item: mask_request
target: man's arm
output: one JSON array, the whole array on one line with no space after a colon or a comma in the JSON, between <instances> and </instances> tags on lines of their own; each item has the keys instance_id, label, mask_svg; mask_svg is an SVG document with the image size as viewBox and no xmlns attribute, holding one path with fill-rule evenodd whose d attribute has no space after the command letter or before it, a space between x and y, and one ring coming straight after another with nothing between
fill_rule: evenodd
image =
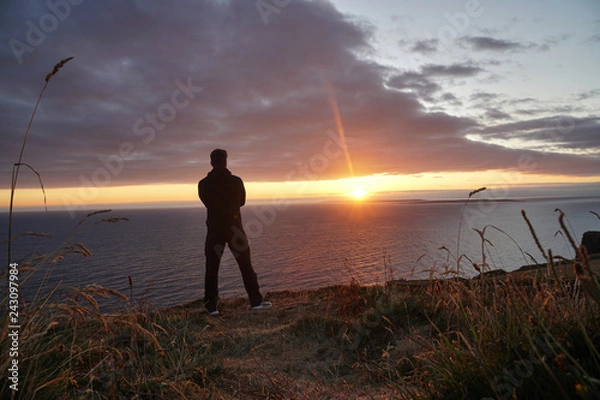
<instances>
[{"instance_id":1,"label":"man's arm","mask_svg":"<svg viewBox=\"0 0 600 400\"><path fill-rule=\"evenodd\" d=\"M239 178L241 192L240 195L240 207L241 207L245 205L246 197L246 193L245 189L244 184L241 178Z\"/></svg>"},{"instance_id":2,"label":"man's arm","mask_svg":"<svg viewBox=\"0 0 600 400\"><path fill-rule=\"evenodd\" d=\"M204 205L208 208L207 203L208 200L206 196L205 190L203 190L203 185L204 187L202 180L198 183L198 196Z\"/></svg>"}]
</instances>

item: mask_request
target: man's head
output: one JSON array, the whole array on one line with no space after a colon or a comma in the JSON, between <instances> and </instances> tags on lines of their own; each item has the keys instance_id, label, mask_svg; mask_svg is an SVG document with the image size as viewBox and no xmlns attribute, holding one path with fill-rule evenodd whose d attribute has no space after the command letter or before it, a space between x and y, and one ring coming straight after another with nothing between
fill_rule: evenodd
<instances>
[{"instance_id":1,"label":"man's head","mask_svg":"<svg viewBox=\"0 0 600 400\"><path fill-rule=\"evenodd\" d=\"M211 166L216 167L226 167L227 165L227 154L226 150L220 149L215 149L210 153Z\"/></svg>"}]
</instances>

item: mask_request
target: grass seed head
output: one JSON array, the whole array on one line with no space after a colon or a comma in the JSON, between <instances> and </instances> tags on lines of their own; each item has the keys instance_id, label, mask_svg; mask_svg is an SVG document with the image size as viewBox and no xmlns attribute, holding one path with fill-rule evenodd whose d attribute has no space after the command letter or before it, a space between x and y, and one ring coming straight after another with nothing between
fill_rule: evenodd
<instances>
[{"instance_id":1,"label":"grass seed head","mask_svg":"<svg viewBox=\"0 0 600 400\"><path fill-rule=\"evenodd\" d=\"M60 69L68 62L74 58L75 57L69 57L67 58L62 60L54 66L52 72L48 73L45 79L46 82L50 82L49 81L53 76L57 74Z\"/></svg>"}]
</instances>

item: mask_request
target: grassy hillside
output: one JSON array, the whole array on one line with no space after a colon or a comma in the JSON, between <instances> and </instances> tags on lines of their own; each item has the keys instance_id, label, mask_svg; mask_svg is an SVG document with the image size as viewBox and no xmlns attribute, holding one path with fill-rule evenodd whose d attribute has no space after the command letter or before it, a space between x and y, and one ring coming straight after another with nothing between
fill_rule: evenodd
<instances>
[{"instance_id":1,"label":"grassy hillside","mask_svg":"<svg viewBox=\"0 0 600 400\"><path fill-rule=\"evenodd\" d=\"M246 299L226 299L220 304L221 317L208 317L199 301L166 310L130 309L117 315L102 315L96 310L95 297L117 294L98 287L78 290L64 303L30 305L22 314L20 345L19 398L51 399L56 398L224 399L255 398L289 399L404 398L535 398L597 398L600 387L600 317L598 300L572 279L555 280L549 267L495 277L415 282L390 282L385 286L365 287L353 284L310 291L268 293L267 298L275 304L271 310L249 311ZM6 361L2 366L2 399L11 397ZM600 268L600 260L592 260L581 274L582 279ZM6 320L0 333L4 349L8 343ZM562 267L571 272L573 264Z\"/></svg>"}]
</instances>

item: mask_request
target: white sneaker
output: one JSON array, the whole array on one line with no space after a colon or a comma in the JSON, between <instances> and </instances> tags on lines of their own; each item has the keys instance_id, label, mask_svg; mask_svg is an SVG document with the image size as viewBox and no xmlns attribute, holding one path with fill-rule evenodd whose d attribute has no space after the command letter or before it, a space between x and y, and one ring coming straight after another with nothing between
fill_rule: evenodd
<instances>
[{"instance_id":1,"label":"white sneaker","mask_svg":"<svg viewBox=\"0 0 600 400\"><path fill-rule=\"evenodd\" d=\"M267 301L262 301L261 304L254 306L251 307L251 310L260 310L264 309L269 308L272 306L272 303Z\"/></svg>"},{"instance_id":2,"label":"white sneaker","mask_svg":"<svg viewBox=\"0 0 600 400\"><path fill-rule=\"evenodd\" d=\"M217 310L213 310L215 311L208 311L208 314L211 316L217 316L219 315L219 311Z\"/></svg>"}]
</instances>

